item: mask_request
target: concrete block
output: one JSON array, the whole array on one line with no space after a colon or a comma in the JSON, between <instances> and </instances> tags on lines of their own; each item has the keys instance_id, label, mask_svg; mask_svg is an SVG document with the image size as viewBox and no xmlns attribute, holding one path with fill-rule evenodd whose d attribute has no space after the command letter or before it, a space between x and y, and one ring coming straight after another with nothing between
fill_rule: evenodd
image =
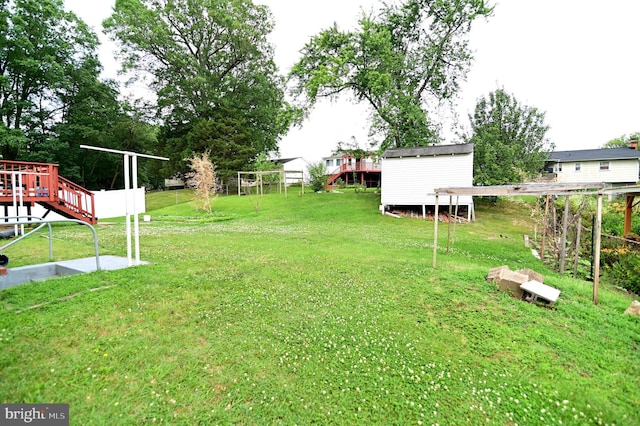
<instances>
[{"instance_id":1,"label":"concrete block","mask_svg":"<svg viewBox=\"0 0 640 426\"><path fill-rule=\"evenodd\" d=\"M490 269L490 270L486 278L488 282L489 281L494 281L498 276L502 270L509 270L509 266L504 265L499 267Z\"/></svg>"},{"instance_id":2,"label":"concrete block","mask_svg":"<svg viewBox=\"0 0 640 426\"><path fill-rule=\"evenodd\" d=\"M506 269L502 269L499 273L494 282L499 289L510 292L515 298L522 299L524 294L523 290L519 287L523 284L529 281L529 277L527 275Z\"/></svg>"},{"instance_id":3,"label":"concrete block","mask_svg":"<svg viewBox=\"0 0 640 426\"><path fill-rule=\"evenodd\" d=\"M516 272L527 275L528 276L530 281L537 281L541 283L544 282L544 276L530 269L520 269L522 270L517 270Z\"/></svg>"},{"instance_id":4,"label":"concrete block","mask_svg":"<svg viewBox=\"0 0 640 426\"><path fill-rule=\"evenodd\" d=\"M640 317L640 302L634 300L627 309L624 313L625 314L633 315L638 316Z\"/></svg>"}]
</instances>

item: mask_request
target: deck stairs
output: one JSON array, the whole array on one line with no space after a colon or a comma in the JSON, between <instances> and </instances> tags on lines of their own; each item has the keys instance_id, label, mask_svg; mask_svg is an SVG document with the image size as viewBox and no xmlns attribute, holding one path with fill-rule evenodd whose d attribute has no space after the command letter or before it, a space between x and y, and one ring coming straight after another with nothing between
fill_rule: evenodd
<instances>
[{"instance_id":1,"label":"deck stairs","mask_svg":"<svg viewBox=\"0 0 640 426\"><path fill-rule=\"evenodd\" d=\"M7 216L8 206L26 206L30 208L36 203L47 209L47 214L52 211L64 217L79 220L91 224L96 224L98 220L95 214L94 194L88 190L59 175L57 164L0 160L0 205L5 206L5 216Z\"/></svg>"}]
</instances>

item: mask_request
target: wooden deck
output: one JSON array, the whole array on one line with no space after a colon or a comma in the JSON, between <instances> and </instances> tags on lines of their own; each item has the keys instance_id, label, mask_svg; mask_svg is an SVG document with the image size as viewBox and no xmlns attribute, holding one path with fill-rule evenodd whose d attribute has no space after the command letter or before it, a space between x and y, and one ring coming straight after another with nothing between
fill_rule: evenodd
<instances>
[{"instance_id":1,"label":"wooden deck","mask_svg":"<svg viewBox=\"0 0 640 426\"><path fill-rule=\"evenodd\" d=\"M7 216L8 206L14 206L23 205L29 208L36 203L67 218L77 219L92 224L98 223L95 213L94 197L93 193L58 174L58 165L54 164L0 160L0 205L5 206L5 216Z\"/></svg>"}]
</instances>

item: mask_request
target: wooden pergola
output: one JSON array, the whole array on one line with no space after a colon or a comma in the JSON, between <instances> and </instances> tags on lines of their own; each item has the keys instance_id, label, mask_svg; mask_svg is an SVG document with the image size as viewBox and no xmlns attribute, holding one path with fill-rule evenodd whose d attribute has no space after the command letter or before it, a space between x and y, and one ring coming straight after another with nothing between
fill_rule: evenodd
<instances>
[{"instance_id":1,"label":"wooden pergola","mask_svg":"<svg viewBox=\"0 0 640 426\"><path fill-rule=\"evenodd\" d=\"M238 171L238 183L237 188L239 197L241 194L242 180L242 176L255 176L256 180L254 183L258 194L263 195L263 176L271 176L276 175L278 178L278 193L282 193L282 187L284 186L285 199L287 196L287 179L292 177L300 182L302 186L302 192L304 195L304 174L302 170L298 171L279 169L280 170L264 171Z\"/></svg>"},{"instance_id":2,"label":"wooden pergola","mask_svg":"<svg viewBox=\"0 0 640 426\"><path fill-rule=\"evenodd\" d=\"M540 196L566 196L567 200L565 208L564 223L568 220L569 196L582 195L597 195L596 220L594 230L594 254L593 299L594 303L598 304L598 292L600 269L600 257L603 195L613 195L626 194L625 225L625 233L630 232L631 226L632 208L636 205L632 202L636 196L640 196L640 186L636 185L613 188L606 188L604 183L588 184L531 184L496 186L462 187L439 188L435 189L435 199L433 269L437 267L437 253L439 196L448 196L450 201L449 208L451 212L451 196L523 196L527 195Z\"/></svg>"}]
</instances>

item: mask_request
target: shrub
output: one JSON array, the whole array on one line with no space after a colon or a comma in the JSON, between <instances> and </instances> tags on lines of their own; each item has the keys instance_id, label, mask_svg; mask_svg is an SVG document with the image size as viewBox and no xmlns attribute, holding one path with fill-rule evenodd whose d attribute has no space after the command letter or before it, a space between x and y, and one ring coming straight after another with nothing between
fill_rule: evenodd
<instances>
[{"instance_id":1,"label":"shrub","mask_svg":"<svg viewBox=\"0 0 640 426\"><path fill-rule=\"evenodd\" d=\"M317 192L323 190L327 183L326 169L325 168L324 163L320 162L310 164L308 168L309 176L309 185L313 191Z\"/></svg>"}]
</instances>

